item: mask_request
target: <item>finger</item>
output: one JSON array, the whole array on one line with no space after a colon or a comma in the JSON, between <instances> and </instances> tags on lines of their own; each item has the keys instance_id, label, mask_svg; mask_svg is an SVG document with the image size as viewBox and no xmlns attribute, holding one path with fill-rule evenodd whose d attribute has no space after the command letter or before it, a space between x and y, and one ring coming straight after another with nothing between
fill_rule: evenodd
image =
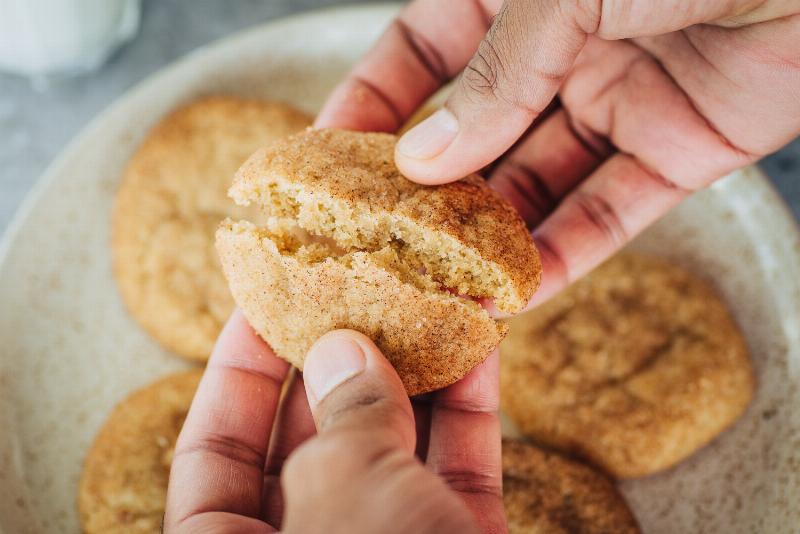
<instances>
[{"instance_id":1,"label":"finger","mask_svg":"<svg viewBox=\"0 0 800 534\"><path fill-rule=\"evenodd\" d=\"M559 9L559 0L532 2L525 0L509 0L503 6L457 83L444 108L406 133L397 144L395 156L399 169L411 179L428 184L449 182L476 171L497 158L512 146L533 121L549 104L586 40L586 34L574 20L574 9Z\"/></svg>"},{"instance_id":2,"label":"finger","mask_svg":"<svg viewBox=\"0 0 800 534\"><path fill-rule=\"evenodd\" d=\"M599 37L609 40L664 34L680 30L696 24L707 23L735 26L750 23L760 22L785 16L798 11L796 4L782 0L730 0L722 2L697 2L693 0L672 0L657 2L649 0L607 0L594 5L599 7L595 33Z\"/></svg>"},{"instance_id":3,"label":"finger","mask_svg":"<svg viewBox=\"0 0 800 534\"><path fill-rule=\"evenodd\" d=\"M529 227L534 227L544 219L567 193L610 155L612 147L605 139L580 126L574 126L566 110L560 108L547 118L503 158L492 173L489 180L490 185L501 193L515 208Z\"/></svg>"},{"instance_id":4,"label":"finger","mask_svg":"<svg viewBox=\"0 0 800 534\"><path fill-rule=\"evenodd\" d=\"M502 495L501 434L498 412L499 400L499 351L495 352L460 381L439 392L432 403L431 428L427 460L428 467L441 477L461 496L478 520L484 532L502 532L505 524Z\"/></svg>"},{"instance_id":5,"label":"finger","mask_svg":"<svg viewBox=\"0 0 800 534\"><path fill-rule=\"evenodd\" d=\"M406 133L398 142L395 154L397 166L407 177L420 183L435 184L453 181L478 170L504 153L521 135L552 98L568 73L590 34L606 39L618 39L676 31L691 25L752 11L755 3L745 0L726 2L695 2L688 0L653 2L648 0L591 2L587 1L549 0L534 2L523 0L507 0L461 76L444 108Z\"/></svg>"},{"instance_id":6,"label":"finger","mask_svg":"<svg viewBox=\"0 0 800 534\"><path fill-rule=\"evenodd\" d=\"M308 439L315 435L316 430L306 396L302 375L294 368L289 379L288 388L278 411L265 469L264 488L262 497L263 503L262 509L265 520L271 525L280 528L283 511L283 499L280 483L280 476L284 463L292 452Z\"/></svg>"},{"instance_id":7,"label":"finger","mask_svg":"<svg viewBox=\"0 0 800 534\"><path fill-rule=\"evenodd\" d=\"M703 157L709 143L723 141L741 152L748 153L757 159L776 150L800 133L800 92L790 89L800 87L800 64L797 44L800 40L800 2L796 16L734 30L707 25L702 25L664 36L636 39L635 44L657 61L662 69L691 99L692 110L704 120L703 126L716 136L707 143L695 143L694 152L702 155L698 159L674 158L672 162L662 158L663 165L679 166L680 161L684 162L682 172L698 172L687 164L700 165L700 173L710 158ZM652 135L635 137L640 131L633 130L628 140L649 147ZM634 104L649 100L649 95L640 93ZM630 119L617 126L620 130L631 129ZM672 106L666 104L658 108L671 112ZM651 153L656 151L655 147L650 147ZM638 124L642 130L644 121Z\"/></svg>"},{"instance_id":8,"label":"finger","mask_svg":"<svg viewBox=\"0 0 800 534\"><path fill-rule=\"evenodd\" d=\"M323 336L309 351L304 364L304 376L309 402L319 433L297 450L285 465L282 477L286 506L284 526L290 532L324 532L344 516L350 532L476 532L474 521L464 503L448 491L443 481L424 469L414 456L415 436L411 403L397 373L373 343L363 335L349 330L339 330Z\"/></svg>"},{"instance_id":9,"label":"finger","mask_svg":"<svg viewBox=\"0 0 800 534\"><path fill-rule=\"evenodd\" d=\"M371 340L362 334L349 330L338 330L325 335L310 350L304 363L304 375L306 391L318 432L371 432L375 440L385 440L385 445L413 452L416 444L413 413L409 399L396 371Z\"/></svg>"},{"instance_id":10,"label":"finger","mask_svg":"<svg viewBox=\"0 0 800 534\"><path fill-rule=\"evenodd\" d=\"M751 157L735 145L725 134L730 133L712 125L721 123L718 113L710 114L707 106L701 114L697 105L706 98L694 90L691 99L684 90L682 79L673 72L671 76L654 57L628 41L607 41L592 39L560 93L562 101L579 123L608 138L622 152L635 155L640 162L676 183L695 189L749 162ZM729 86L718 94L745 91L742 87ZM717 111L730 115L735 106L721 109L717 105ZM672 53L680 48L673 44ZM716 75L709 74L709 78L716 80Z\"/></svg>"},{"instance_id":11,"label":"finger","mask_svg":"<svg viewBox=\"0 0 800 534\"><path fill-rule=\"evenodd\" d=\"M692 192L647 168L629 155L615 154L572 193L565 198L559 206L533 233L542 258L543 272L542 283L529 307L544 301L570 283L583 275L607 258Z\"/></svg>"},{"instance_id":12,"label":"finger","mask_svg":"<svg viewBox=\"0 0 800 534\"><path fill-rule=\"evenodd\" d=\"M444 83L455 76L464 66L488 28L490 16L496 11L499 0L474 1L452 0L417 0L406 6L368 53L363 57L346 78L333 92L315 121L315 127L331 127L369 131L396 131L422 102ZM453 21L458 21L458 31L453 31Z\"/></svg>"},{"instance_id":13,"label":"finger","mask_svg":"<svg viewBox=\"0 0 800 534\"><path fill-rule=\"evenodd\" d=\"M165 523L172 530L192 530L207 521L213 521L216 514L233 514L254 518L260 515L264 463L270 434L283 380L289 365L276 356L251 328L241 312L237 310L232 315L219 337L177 442L170 476Z\"/></svg>"}]
</instances>

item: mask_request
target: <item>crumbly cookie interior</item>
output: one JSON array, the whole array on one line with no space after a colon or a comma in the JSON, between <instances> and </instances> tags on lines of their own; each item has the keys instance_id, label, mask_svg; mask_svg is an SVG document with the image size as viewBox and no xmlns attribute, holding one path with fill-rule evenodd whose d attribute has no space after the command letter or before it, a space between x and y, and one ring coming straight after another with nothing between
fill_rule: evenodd
<instances>
[{"instance_id":1,"label":"crumbly cookie interior","mask_svg":"<svg viewBox=\"0 0 800 534\"><path fill-rule=\"evenodd\" d=\"M266 184L237 185L229 193L239 205L258 204L273 221L293 221L298 229L304 230L310 237L328 239L341 251L379 253L374 259L382 261L391 256L393 267L407 273L413 283L425 291L432 284L442 289L447 287L457 294L477 298L493 298L499 309L508 311L518 309L522 303L514 292L512 282L499 266L482 258L477 251L462 244L452 236L424 228L409 217L387 212L371 213L365 210L356 210L345 202L325 194L307 191L304 187L279 176L270 176ZM280 234L287 234L285 222Z\"/></svg>"},{"instance_id":2,"label":"crumbly cookie interior","mask_svg":"<svg viewBox=\"0 0 800 534\"><path fill-rule=\"evenodd\" d=\"M353 248L344 249L332 238L311 233L299 226L291 219L283 217L270 217L264 226L259 226L247 221L235 222L229 219L222 222L222 227L235 233L251 232L256 234L260 242L270 242L284 258L290 258L301 265L310 266L324 262L335 262L354 269L360 264L370 264L390 273L404 283L412 285L421 292L438 299L459 303L485 312L476 301L460 295L442 286L439 282L415 265L408 263L398 249L388 244L376 250L366 251Z\"/></svg>"}]
</instances>

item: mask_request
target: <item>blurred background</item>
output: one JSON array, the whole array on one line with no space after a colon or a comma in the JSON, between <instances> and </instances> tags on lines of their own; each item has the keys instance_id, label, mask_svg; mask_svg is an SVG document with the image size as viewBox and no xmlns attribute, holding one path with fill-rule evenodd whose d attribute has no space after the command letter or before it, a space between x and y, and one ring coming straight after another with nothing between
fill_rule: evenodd
<instances>
[{"instance_id":1,"label":"blurred background","mask_svg":"<svg viewBox=\"0 0 800 534\"><path fill-rule=\"evenodd\" d=\"M67 8L57 17L49 17L58 24L51 28L34 28L31 23L37 10L52 9L54 4L45 0L0 0L0 233L4 231L23 198L53 159L90 120L129 88L166 65L199 47L243 29L298 12L337 5L367 3L362 0L81 0L81 13ZM800 218L800 140L795 140L791 145L760 162L791 207L796 218ZM49 36L45 44L31 38L36 33Z\"/></svg>"}]
</instances>

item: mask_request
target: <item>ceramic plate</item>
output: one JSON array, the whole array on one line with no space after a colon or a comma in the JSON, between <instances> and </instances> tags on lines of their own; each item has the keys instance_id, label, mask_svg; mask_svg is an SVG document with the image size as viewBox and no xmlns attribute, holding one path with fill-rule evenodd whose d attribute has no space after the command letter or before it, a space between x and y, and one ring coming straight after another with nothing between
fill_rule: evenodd
<instances>
[{"instance_id":1,"label":"ceramic plate","mask_svg":"<svg viewBox=\"0 0 800 534\"><path fill-rule=\"evenodd\" d=\"M89 125L51 166L19 212L0 246L0 531L8 533L77 532L75 501L81 462L93 436L114 404L134 389L187 364L163 351L126 315L112 278L108 244L110 208L123 166L149 127L171 108L198 95L223 92L285 100L314 113L330 89L387 24L396 8L388 5L331 10L278 21L235 36L198 51L134 88ZM800 519L800 339L799 235L786 208L758 170L750 169L734 174L688 200L640 238L633 246L671 258L714 280L728 300L751 345L759 382L758 396L742 420L712 444L668 473L623 484L624 491L646 532L796 532Z\"/></svg>"}]
</instances>

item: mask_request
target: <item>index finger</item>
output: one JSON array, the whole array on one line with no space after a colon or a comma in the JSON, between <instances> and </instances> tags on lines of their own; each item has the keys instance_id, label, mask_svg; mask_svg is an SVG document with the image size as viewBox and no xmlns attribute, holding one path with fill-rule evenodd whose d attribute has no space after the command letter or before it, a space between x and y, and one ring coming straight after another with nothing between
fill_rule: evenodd
<instances>
[{"instance_id":1,"label":"index finger","mask_svg":"<svg viewBox=\"0 0 800 534\"><path fill-rule=\"evenodd\" d=\"M495 350L489 357L460 381L437 393L432 402L431 426L427 460L428 467L445 480L452 489L458 493L472 511L484 532L501 532L505 530L505 517L502 498L501 430L498 413L499 403L499 351Z\"/></svg>"},{"instance_id":2,"label":"index finger","mask_svg":"<svg viewBox=\"0 0 800 534\"><path fill-rule=\"evenodd\" d=\"M247 519L260 517L265 458L282 385L288 369L288 363L278 358L251 328L241 312L237 310L232 315L219 337L177 442L170 476L165 523L174 529L191 523L198 527L197 521L202 514L204 524L215 519L213 515L242 516L243 526L254 527Z\"/></svg>"},{"instance_id":3,"label":"index finger","mask_svg":"<svg viewBox=\"0 0 800 534\"><path fill-rule=\"evenodd\" d=\"M364 131L396 131L423 101L460 72L467 63L489 27L491 18L503 3L499 0L415 0L405 7L371 49L354 67L343 82L335 89L315 121L317 128L340 128ZM454 32L454 21L458 21L458 30Z\"/></svg>"}]
</instances>

